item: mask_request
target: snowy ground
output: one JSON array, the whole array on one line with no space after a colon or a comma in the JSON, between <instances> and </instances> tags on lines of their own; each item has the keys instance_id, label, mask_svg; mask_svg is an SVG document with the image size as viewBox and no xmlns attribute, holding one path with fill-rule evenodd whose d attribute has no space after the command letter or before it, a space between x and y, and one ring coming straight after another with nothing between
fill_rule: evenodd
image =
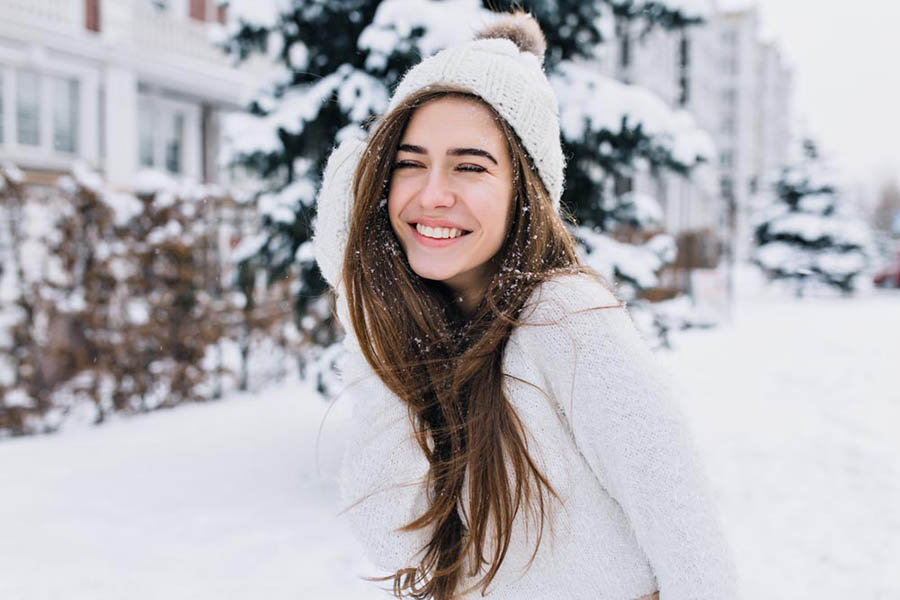
<instances>
[{"instance_id":1,"label":"snowy ground","mask_svg":"<svg viewBox=\"0 0 900 600\"><path fill-rule=\"evenodd\" d=\"M72 430L48 437L0 442L0 598L5 600L82 599L248 599L337 600L387 597L353 575L373 572L337 516L338 504L333 479L340 453L344 408L339 401L329 413L309 388L295 384L276 387L261 394L117 421L94 430ZM771 294L745 295L732 323L713 331L688 332L677 337L678 349L664 359L691 392L684 404L707 462L727 534L732 541L746 600L900 598L900 386L897 375L900 352L900 294L882 293L851 299L821 297L797 301Z\"/></svg>"}]
</instances>

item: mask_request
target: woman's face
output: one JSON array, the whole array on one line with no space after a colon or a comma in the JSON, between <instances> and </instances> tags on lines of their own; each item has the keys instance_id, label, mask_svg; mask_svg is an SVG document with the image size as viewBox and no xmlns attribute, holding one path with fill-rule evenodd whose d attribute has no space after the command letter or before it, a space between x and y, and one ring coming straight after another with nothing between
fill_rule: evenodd
<instances>
[{"instance_id":1,"label":"woman's face","mask_svg":"<svg viewBox=\"0 0 900 600\"><path fill-rule=\"evenodd\" d=\"M475 100L450 96L432 101L416 109L407 126L396 155L389 189L388 208L391 225L405 251L410 267L423 278L444 282L464 299L464 306L477 304L492 274L490 260L500 249L508 230L513 197L512 168L505 139L490 110Z\"/></svg>"}]
</instances>

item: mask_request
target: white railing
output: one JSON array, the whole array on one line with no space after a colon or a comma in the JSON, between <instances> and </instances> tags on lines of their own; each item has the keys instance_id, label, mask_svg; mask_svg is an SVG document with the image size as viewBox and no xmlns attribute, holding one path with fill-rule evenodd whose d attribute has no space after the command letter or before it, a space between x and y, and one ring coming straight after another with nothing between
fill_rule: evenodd
<instances>
[{"instance_id":1,"label":"white railing","mask_svg":"<svg viewBox=\"0 0 900 600\"><path fill-rule=\"evenodd\" d=\"M19 22L27 23L60 30L84 30L85 17L83 0L0 0L0 20L10 23Z\"/></svg>"},{"instance_id":2,"label":"white railing","mask_svg":"<svg viewBox=\"0 0 900 600\"><path fill-rule=\"evenodd\" d=\"M155 55L168 54L190 59L207 61L222 65L227 63L224 53L210 42L208 31L209 25L186 17L176 17L164 11L157 10L147 2L138 1L133 3L130 27L132 40L137 50Z\"/></svg>"}]
</instances>

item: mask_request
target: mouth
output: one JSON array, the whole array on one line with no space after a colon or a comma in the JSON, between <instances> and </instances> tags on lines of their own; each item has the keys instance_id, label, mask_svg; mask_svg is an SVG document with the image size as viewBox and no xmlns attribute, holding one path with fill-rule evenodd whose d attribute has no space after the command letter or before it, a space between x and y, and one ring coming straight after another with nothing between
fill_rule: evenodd
<instances>
[{"instance_id":1,"label":"mouth","mask_svg":"<svg viewBox=\"0 0 900 600\"><path fill-rule=\"evenodd\" d=\"M436 247L441 247L451 245L459 241L472 232L470 231L454 227L432 227L424 225L421 223L410 223L409 225L415 239L420 243L427 246Z\"/></svg>"}]
</instances>

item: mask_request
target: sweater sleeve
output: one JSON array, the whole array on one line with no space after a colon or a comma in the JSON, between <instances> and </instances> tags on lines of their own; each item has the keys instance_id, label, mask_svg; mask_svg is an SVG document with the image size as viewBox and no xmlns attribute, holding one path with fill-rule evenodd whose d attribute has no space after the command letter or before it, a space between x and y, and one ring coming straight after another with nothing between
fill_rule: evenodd
<instances>
[{"instance_id":1,"label":"sweater sleeve","mask_svg":"<svg viewBox=\"0 0 900 600\"><path fill-rule=\"evenodd\" d=\"M342 393L351 403L351 419L339 479L341 502L347 521L370 561L380 568L392 573L402 568L415 567L421 558L420 553L432 536L427 528L406 532L396 530L424 514L428 506L424 481L430 466L415 437L405 404L393 394L374 372L363 356L354 336L349 332L344 341L345 353L341 360L344 389ZM337 313L346 315L344 303L339 300Z\"/></svg>"},{"instance_id":2,"label":"sweater sleeve","mask_svg":"<svg viewBox=\"0 0 900 600\"><path fill-rule=\"evenodd\" d=\"M524 318L528 324L518 328L518 343L533 360L549 393L554 397L567 417L576 444L602 485L621 506L656 577L661 600L735 599L736 590L732 560L711 500L708 483L703 472L685 420L660 367L616 298L603 285L578 275L545 282L532 312Z\"/></svg>"}]
</instances>

